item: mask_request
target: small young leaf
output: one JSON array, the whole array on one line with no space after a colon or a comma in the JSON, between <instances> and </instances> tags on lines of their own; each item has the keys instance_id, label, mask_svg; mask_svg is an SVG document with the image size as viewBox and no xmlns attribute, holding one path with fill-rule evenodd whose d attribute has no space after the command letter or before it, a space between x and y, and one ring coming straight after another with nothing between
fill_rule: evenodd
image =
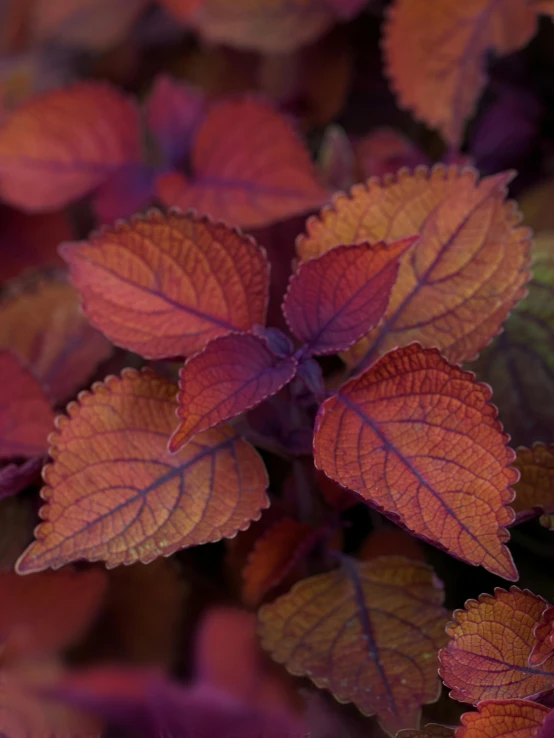
<instances>
[{"instance_id":1,"label":"small young leaf","mask_svg":"<svg viewBox=\"0 0 554 738\"><path fill-rule=\"evenodd\" d=\"M524 286L530 276L527 270L530 249L529 230L517 227L519 217L512 205L505 202L506 187L511 175L503 174L477 181L474 170L438 165L430 171L420 167L412 173L403 170L396 177L354 186L349 195L337 195L332 208L323 210L319 217L308 220L307 235L299 237L297 244L298 255L303 260L314 258L341 244L399 240L421 233L417 243L402 259L398 279L393 289L385 319L362 341L349 351L348 362L355 365L365 354L364 367L389 350L416 340L429 347L437 347L452 362L468 361L497 334L510 311L525 294Z\"/></svg>"},{"instance_id":2,"label":"small young leaf","mask_svg":"<svg viewBox=\"0 0 554 738\"><path fill-rule=\"evenodd\" d=\"M385 61L389 78L401 104L430 126L438 129L451 147L458 148L463 137L465 123L472 116L479 96L486 82L484 71L487 51L493 50L499 54L507 54L525 46L533 36L537 28L536 15L525 0L475 0L468 7L457 0L442 0L441 12L430 14L426 0L394 0L384 32Z\"/></svg>"},{"instance_id":3,"label":"small young leaf","mask_svg":"<svg viewBox=\"0 0 554 738\"><path fill-rule=\"evenodd\" d=\"M539 669L529 666L529 657L535 641L534 630L547 604L544 599L530 592L513 586L509 592L497 587L494 596L483 594L477 600L467 600L464 610L456 610L453 621L446 628L451 641L439 654L441 665L440 674L446 685L452 689L450 696L454 699L473 704L490 699L513 699L534 697L551 689L554 676L554 657L549 658Z\"/></svg>"},{"instance_id":4,"label":"small young leaf","mask_svg":"<svg viewBox=\"0 0 554 738\"><path fill-rule=\"evenodd\" d=\"M47 437L54 427L54 416L49 402L41 386L34 376L19 361L16 356L7 351L0 350L0 459L10 459L18 457L34 457L43 455L47 449Z\"/></svg>"},{"instance_id":5,"label":"small young leaf","mask_svg":"<svg viewBox=\"0 0 554 738\"><path fill-rule=\"evenodd\" d=\"M292 518L283 518L272 526L256 543L248 558L247 565L243 571L243 585L242 596L245 603L250 606L256 606L261 602L265 594L284 580L304 554L308 552L315 542L321 538L321 534L310 526L299 522Z\"/></svg>"},{"instance_id":6,"label":"small young leaf","mask_svg":"<svg viewBox=\"0 0 554 738\"><path fill-rule=\"evenodd\" d=\"M472 565L479 565L507 579L516 580L518 575L506 543L510 536L504 527L513 521L513 511L508 506L514 495L509 486L517 481L519 475L510 465L516 454L506 446L507 440L496 417L496 409L490 403L491 389L475 382L474 376L450 364L435 350L412 344L405 348L390 352L365 373L344 385L338 393L324 402L318 413L314 441L315 464L332 478L361 495L365 501L382 511L417 535Z\"/></svg>"},{"instance_id":7,"label":"small young leaf","mask_svg":"<svg viewBox=\"0 0 554 738\"><path fill-rule=\"evenodd\" d=\"M46 572L23 578L12 572L0 572L0 647L12 637L17 638L17 646L24 649L27 655L35 657L53 654L75 643L86 632L99 612L105 594L107 581L105 573L99 569L77 572L67 569L60 572Z\"/></svg>"},{"instance_id":8,"label":"small young leaf","mask_svg":"<svg viewBox=\"0 0 554 738\"><path fill-rule=\"evenodd\" d=\"M549 712L549 708L531 701L514 699L513 700L491 701L482 701L477 706L478 712L465 713L461 717L462 727L456 731L456 738L536 738L546 716Z\"/></svg>"},{"instance_id":9,"label":"small young leaf","mask_svg":"<svg viewBox=\"0 0 554 738\"><path fill-rule=\"evenodd\" d=\"M7 285L0 303L0 348L11 350L29 367L48 390L55 403L66 401L82 388L97 366L112 354L112 345L98 332L92 328L81 311L77 293L60 274L43 274L21 279Z\"/></svg>"},{"instance_id":10,"label":"small young leaf","mask_svg":"<svg viewBox=\"0 0 554 738\"><path fill-rule=\"evenodd\" d=\"M55 90L34 98L16 110L0 128L0 194L5 201L27 211L47 211L63 206L87 194L122 166L140 159L141 150L139 116L135 104L121 93L104 84L88 82L64 89Z\"/></svg>"},{"instance_id":11,"label":"small young leaf","mask_svg":"<svg viewBox=\"0 0 554 738\"><path fill-rule=\"evenodd\" d=\"M190 355L202 349L209 340L233 331L248 330L255 324L264 324L268 295L269 267L263 250L251 239L224 225L190 213L150 211L145 217L137 217L91 236L91 240L63 246L62 254L71 267L71 280L82 295L84 309L90 321L114 342L147 358L159 358Z\"/></svg>"},{"instance_id":12,"label":"small young leaf","mask_svg":"<svg viewBox=\"0 0 554 738\"><path fill-rule=\"evenodd\" d=\"M180 373L177 415L180 421L169 442L169 450L173 453L188 443L193 436L241 414L261 403L268 397L275 394L295 377L296 361L293 357L279 357L272 352L264 339L247 333L229 335L214 339L199 353L189 358Z\"/></svg>"},{"instance_id":13,"label":"small young leaf","mask_svg":"<svg viewBox=\"0 0 554 738\"><path fill-rule=\"evenodd\" d=\"M512 506L516 514L516 522L520 522L544 513L554 513L554 446L547 446L543 444L537 444L529 449L521 447L517 450L516 458L514 465L520 472L520 479L514 487L516 496Z\"/></svg>"},{"instance_id":14,"label":"small young leaf","mask_svg":"<svg viewBox=\"0 0 554 738\"><path fill-rule=\"evenodd\" d=\"M398 259L418 240L415 236L389 244L382 243L373 244L365 243L335 248L320 257L301 264L297 272L291 278L283 304L283 312L292 333L306 345L307 351L315 355L330 354L346 350L375 327L384 314L389 302L390 294L397 277L399 266Z\"/></svg>"},{"instance_id":15,"label":"small young leaf","mask_svg":"<svg viewBox=\"0 0 554 738\"><path fill-rule=\"evenodd\" d=\"M292 674L310 677L317 686L329 689L340 702L354 702L365 715L376 714L384 728L393 733L402 728L417 727L420 707L438 697L436 651L444 641L445 612L442 608L443 590L432 570L425 565L392 555L367 562L346 561L341 569L306 579L295 585L289 593L259 611L262 644L279 663L284 663Z\"/></svg>"},{"instance_id":16,"label":"small young leaf","mask_svg":"<svg viewBox=\"0 0 554 738\"><path fill-rule=\"evenodd\" d=\"M27 487L36 482L40 479L40 474L43 464L43 457L31 458L21 464L10 464L0 468L0 500L16 495Z\"/></svg>"},{"instance_id":17,"label":"small young leaf","mask_svg":"<svg viewBox=\"0 0 554 738\"><path fill-rule=\"evenodd\" d=\"M253 98L242 98L222 101L211 105L195 136L191 158L192 176L189 180L181 173L170 173L159 177L157 185L158 195L163 203L196 210L218 219L244 227L260 227L290 216L318 208L329 198L329 194L319 183L307 149L286 118L266 103Z\"/></svg>"},{"instance_id":18,"label":"small young leaf","mask_svg":"<svg viewBox=\"0 0 554 738\"><path fill-rule=\"evenodd\" d=\"M41 511L43 521L36 530L36 539L21 557L17 565L19 573L29 573L50 567L57 568L74 560L105 561L108 568L140 561L147 563L162 555L167 556L182 548L233 536L238 530L246 528L268 503L266 495L267 473L256 451L227 427L208 431L197 437L175 456L168 454L167 445L174 422L176 387L147 369L141 373L127 369L120 378L111 377L79 396L79 401L68 406L68 417L60 416L57 422L58 430L51 438L53 463L45 468L44 477L47 484L42 493L46 504Z\"/></svg>"},{"instance_id":19,"label":"small young leaf","mask_svg":"<svg viewBox=\"0 0 554 738\"><path fill-rule=\"evenodd\" d=\"M548 607L542 614L539 621L535 627L534 632L535 641L529 657L529 664L534 667L542 665L546 661L554 654L554 607Z\"/></svg>"},{"instance_id":20,"label":"small young leaf","mask_svg":"<svg viewBox=\"0 0 554 738\"><path fill-rule=\"evenodd\" d=\"M154 136L157 144L165 156L168 163L175 166L183 164L189 154L194 134L203 117L205 110L205 99L203 94L195 88L185 84L177 82L170 77L162 74L156 79L146 102L146 121L151 132Z\"/></svg>"}]
</instances>

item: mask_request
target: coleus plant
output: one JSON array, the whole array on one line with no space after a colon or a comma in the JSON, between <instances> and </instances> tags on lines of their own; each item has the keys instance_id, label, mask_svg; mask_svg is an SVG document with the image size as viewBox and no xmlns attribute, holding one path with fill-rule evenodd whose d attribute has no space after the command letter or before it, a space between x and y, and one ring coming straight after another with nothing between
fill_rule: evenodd
<instances>
[{"instance_id":1,"label":"coleus plant","mask_svg":"<svg viewBox=\"0 0 554 738\"><path fill-rule=\"evenodd\" d=\"M552 452L543 446L512 452L492 404L490 388L461 367L490 342L527 289L531 237L506 195L509 173L480 180L472 169L438 165L358 185L310 219L296 244L297 263L281 306L289 332L265 325L271 271L264 251L250 235L194 212L153 210L93 233L87 241L64 244L62 251L89 322L110 341L150 361L150 366L106 377L69 404L50 438L51 461L44 469L42 521L15 568L23 576L81 561L104 561L107 567L153 562L185 548L233 537L257 520L273 499L277 512L282 504L273 489L268 497L268 472L251 441L298 463L306 456L305 435L313 430L313 460L328 482L293 485L286 514L279 514L259 534L244 569L243 601L258 609L258 628L262 646L294 675L302 675L378 720L387 733L418 729L420 708L438 697L437 667L453 698L476 705L479 711L463 716L461 736L531 734L549 729L549 708L539 700L551 690L554 670L553 608L542 598L514 587L468 602L449 625L442 584L415 549L371 544L357 558L342 552L340 512L359 499L417 537L464 561L513 582L519 577L507 544L513 523L551 510ZM1 357L2 387L12 412L2 432L0 450L4 458L40 456L53 414L35 379L6 351ZM117 694L105 695L106 684L125 684L125 704L143 705L146 693L196 709L209 709L210 695L173 693L175 686L152 683L149 675L100 672L52 689L57 699L94 710L103 718L122 710ZM280 428L272 432L272 402L293 432L285 443ZM28 464L8 468L10 484L36 472ZM323 357L340 353L348 373L330 370ZM27 286L34 298L64 286L54 283ZM186 356L176 385L171 379L173 361ZM84 332L87 323L75 316L67 330ZM422 734L449 734L450 728L434 726ZM272 600L275 591L294 584L290 591ZM522 493L513 512L514 484ZM16 297L8 306L17 313Z\"/></svg>"}]
</instances>

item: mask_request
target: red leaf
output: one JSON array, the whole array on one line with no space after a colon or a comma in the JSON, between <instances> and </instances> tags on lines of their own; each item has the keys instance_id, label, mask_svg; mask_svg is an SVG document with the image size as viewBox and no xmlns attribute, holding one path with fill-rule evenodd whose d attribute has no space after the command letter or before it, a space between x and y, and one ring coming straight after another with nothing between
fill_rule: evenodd
<instances>
[{"instance_id":1,"label":"red leaf","mask_svg":"<svg viewBox=\"0 0 554 738\"><path fill-rule=\"evenodd\" d=\"M346 561L342 569L305 579L294 586L290 592L259 611L262 644L278 663L284 663L292 674L307 676L318 686L328 688L340 702L354 702L365 715L376 713L385 730L394 732L402 728L417 727L420 706L437 699L436 650L444 640L445 611L441 608L443 597L442 585L428 566L392 555L365 562Z\"/></svg>"},{"instance_id":2,"label":"red leaf","mask_svg":"<svg viewBox=\"0 0 554 738\"><path fill-rule=\"evenodd\" d=\"M510 592L497 588L494 595L481 595L478 600L467 600L464 610L457 610L454 614L454 620L447 626L450 642L439 654L441 665L440 674L446 685L452 689L450 695L453 699L474 704L486 699L506 699L534 697L551 689L554 673L554 658L550 658L538 669L529 666L529 657L535 641L534 629L547 604L544 599L526 590L511 586Z\"/></svg>"},{"instance_id":3,"label":"red leaf","mask_svg":"<svg viewBox=\"0 0 554 738\"><path fill-rule=\"evenodd\" d=\"M147 358L161 358L192 354L202 349L209 340L233 331L248 330L255 324L264 324L268 291L268 265L264 253L253 240L222 224L189 213L152 211L143 217L137 217L91 236L91 240L64 246L62 254L71 267L71 279L82 295L85 311L90 321L114 342Z\"/></svg>"},{"instance_id":4,"label":"red leaf","mask_svg":"<svg viewBox=\"0 0 554 738\"><path fill-rule=\"evenodd\" d=\"M465 123L473 114L476 104L486 82L485 70L485 58L488 51L493 50L500 54L507 54L525 46L533 36L537 27L535 14L525 0L505 0L499 5L493 0L477 0L468 7L457 0L442 0L441 12L429 14L429 7L426 0L397 0L392 6L384 31L384 47L387 72L402 107L407 108L428 125L438 129L451 147L457 148L462 140Z\"/></svg>"},{"instance_id":5,"label":"red leaf","mask_svg":"<svg viewBox=\"0 0 554 738\"><path fill-rule=\"evenodd\" d=\"M215 103L209 109L195 137L191 159L192 175L190 180L180 173L163 174L157 181L158 196L165 204L194 209L201 213L209 213L211 217L244 227L257 227L317 208L328 199L328 194L318 182L307 148L285 118L268 104L253 98L242 98Z\"/></svg>"},{"instance_id":6,"label":"red leaf","mask_svg":"<svg viewBox=\"0 0 554 738\"><path fill-rule=\"evenodd\" d=\"M75 643L85 634L99 612L106 590L106 574L99 569L77 572L67 569L60 572L46 572L26 577L22 577L13 572L0 572L0 645L10 640L15 640L17 647L29 655L37 657L55 653Z\"/></svg>"},{"instance_id":7,"label":"red leaf","mask_svg":"<svg viewBox=\"0 0 554 738\"><path fill-rule=\"evenodd\" d=\"M34 374L48 390L49 394L56 403L68 400L77 390L81 389L99 364L109 358L113 349L110 343L90 325L80 309L77 293L60 274L33 274L28 278L14 282L7 286L0 304L0 348L9 349L33 370Z\"/></svg>"},{"instance_id":8,"label":"red leaf","mask_svg":"<svg viewBox=\"0 0 554 738\"><path fill-rule=\"evenodd\" d=\"M292 518L284 518L272 526L265 534L258 539L248 558L247 564L243 571L243 584L242 597L244 602L249 606L257 606L262 600L266 593L281 583L293 569L305 554L309 552L316 542L322 538L321 532Z\"/></svg>"},{"instance_id":9,"label":"red leaf","mask_svg":"<svg viewBox=\"0 0 554 738\"><path fill-rule=\"evenodd\" d=\"M147 125L154 136L157 144L166 157L168 163L175 165L183 164L189 154L194 134L201 122L205 112L205 99L203 93L191 86L177 82L167 75L159 75L155 81L146 103L145 113Z\"/></svg>"},{"instance_id":10,"label":"red leaf","mask_svg":"<svg viewBox=\"0 0 554 738\"><path fill-rule=\"evenodd\" d=\"M283 304L283 312L292 333L305 344L308 352L316 355L336 353L347 349L374 328L383 316L388 306L390 295L398 274L399 264L398 260L413 244L418 237L412 237L388 245L382 242L372 245L368 243L335 248L320 257L301 264L296 274L292 276Z\"/></svg>"},{"instance_id":11,"label":"red leaf","mask_svg":"<svg viewBox=\"0 0 554 738\"><path fill-rule=\"evenodd\" d=\"M40 479L40 472L44 463L42 457L28 459L24 464L10 464L4 467L0 468L0 500L17 494Z\"/></svg>"},{"instance_id":12,"label":"red leaf","mask_svg":"<svg viewBox=\"0 0 554 738\"><path fill-rule=\"evenodd\" d=\"M549 712L549 708L531 701L514 699L515 700L489 701L480 702L477 706L478 712L465 713L461 717L462 727L456 731L456 738L535 738L546 716Z\"/></svg>"},{"instance_id":13,"label":"red leaf","mask_svg":"<svg viewBox=\"0 0 554 738\"><path fill-rule=\"evenodd\" d=\"M111 377L79 396L79 401L68 406L69 417L60 417L57 422L58 430L51 438L53 463L44 469L45 487L41 493L47 504L40 510L43 521L35 532L36 540L19 559L18 572L25 573L59 567L74 560L105 561L109 568L138 561L147 563L185 547L219 540L247 527L268 503L266 495L267 475L263 463L255 450L226 426L199 435L175 456L168 454L167 445L174 422L176 387L148 370L140 373L127 369L120 378Z\"/></svg>"},{"instance_id":14,"label":"red leaf","mask_svg":"<svg viewBox=\"0 0 554 738\"><path fill-rule=\"evenodd\" d=\"M536 640L529 656L529 665L534 667L542 665L546 661L554 654L554 607L548 607L542 614L534 630L534 636Z\"/></svg>"},{"instance_id":15,"label":"red leaf","mask_svg":"<svg viewBox=\"0 0 554 738\"><path fill-rule=\"evenodd\" d=\"M266 340L250 334L232 334L212 340L202 352L188 359L180 373L177 415L180 421L169 442L169 450L173 453L189 442L193 436L241 414L261 403L268 397L275 394L294 377L296 370L296 360L292 357L280 357L271 351Z\"/></svg>"},{"instance_id":16,"label":"red leaf","mask_svg":"<svg viewBox=\"0 0 554 738\"><path fill-rule=\"evenodd\" d=\"M513 511L508 506L514 495L509 486L517 481L518 474L510 465L516 455L506 445L507 440L496 417L496 409L490 403L491 389L474 381L474 376L449 363L435 350L412 344L405 348L390 352L364 374L344 385L337 395L326 400L318 412L314 442L315 464L338 482L360 494L365 500L417 535L472 565L481 565L504 578L515 580L518 576L510 552L504 544L510 537L504 526L513 522Z\"/></svg>"},{"instance_id":17,"label":"red leaf","mask_svg":"<svg viewBox=\"0 0 554 738\"><path fill-rule=\"evenodd\" d=\"M5 201L26 211L42 211L55 209L86 195L120 167L139 160L141 151L139 117L135 105L121 93L104 84L87 82L38 96L16 110L0 129L0 194Z\"/></svg>"},{"instance_id":18,"label":"red leaf","mask_svg":"<svg viewBox=\"0 0 554 738\"><path fill-rule=\"evenodd\" d=\"M47 448L47 437L53 429L54 416L49 403L39 383L27 369L23 367L15 356L7 351L0 351L0 459L9 459L17 457L33 457L43 455Z\"/></svg>"}]
</instances>

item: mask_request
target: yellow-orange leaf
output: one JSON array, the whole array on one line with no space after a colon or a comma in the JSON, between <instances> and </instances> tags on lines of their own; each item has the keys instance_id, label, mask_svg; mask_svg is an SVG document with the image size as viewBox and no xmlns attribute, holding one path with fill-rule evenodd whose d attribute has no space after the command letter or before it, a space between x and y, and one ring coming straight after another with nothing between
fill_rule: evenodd
<instances>
[{"instance_id":1,"label":"yellow-orange leaf","mask_svg":"<svg viewBox=\"0 0 554 738\"><path fill-rule=\"evenodd\" d=\"M525 46L536 32L536 15L525 0L467 0L443 0L438 4L430 6L427 0L396 0L392 5L384 33L385 61L389 78L401 104L430 126L438 129L449 144L455 147L459 146L467 119L472 115L480 94L486 82L485 69L487 51L492 50L501 55L509 53Z\"/></svg>"},{"instance_id":2,"label":"yellow-orange leaf","mask_svg":"<svg viewBox=\"0 0 554 738\"><path fill-rule=\"evenodd\" d=\"M295 585L289 593L261 609L259 613L262 645L293 674L309 676L317 686L329 689L340 702L354 702L364 714L375 714L388 731L417 727L420 707L438 697L437 671L437 650L444 641L445 613L442 607L443 595L442 585L427 565L391 555L360 563L346 558L341 569L306 579Z\"/></svg>"},{"instance_id":3,"label":"yellow-orange leaf","mask_svg":"<svg viewBox=\"0 0 554 738\"><path fill-rule=\"evenodd\" d=\"M456 731L456 738L534 738L541 727L546 716L549 712L549 708L531 701L517 700L483 701L477 705L478 712L467 713L461 716L462 727Z\"/></svg>"},{"instance_id":4,"label":"yellow-orange leaf","mask_svg":"<svg viewBox=\"0 0 554 738\"><path fill-rule=\"evenodd\" d=\"M24 573L59 567L73 560L104 560L108 567L140 561L147 563L162 555L167 556L182 548L233 536L238 530L246 528L268 503L266 495L267 476L263 463L255 450L226 426L197 435L181 452L171 456L166 448L174 424L176 387L150 371L126 370L120 378L111 377L79 396L79 401L68 406L68 417L62 416L57 419L57 432L51 436L53 463L43 471L47 485L41 493L47 504L40 510L43 521L35 531L36 539L18 561L18 572Z\"/></svg>"},{"instance_id":5,"label":"yellow-orange leaf","mask_svg":"<svg viewBox=\"0 0 554 738\"><path fill-rule=\"evenodd\" d=\"M368 351L365 362L373 361L388 350L417 340L426 346L439 348L450 361L459 362L471 359L497 334L509 312L525 293L524 286L530 275L527 269L531 242L528 229L517 227L520 217L511 203L506 203L506 186L512 175L502 174L478 180L474 170L438 165L429 172L423 166L412 173L402 169L396 178L386 177L381 181L372 179L335 198L333 206L322 210L319 216L308 221L307 234L298 238L297 251L302 260L314 258L339 245L362 242L395 241L421 232L416 245L402 257L398 279L392 291L388 309L382 323L350 350L347 357L350 364L357 364Z\"/></svg>"}]
</instances>

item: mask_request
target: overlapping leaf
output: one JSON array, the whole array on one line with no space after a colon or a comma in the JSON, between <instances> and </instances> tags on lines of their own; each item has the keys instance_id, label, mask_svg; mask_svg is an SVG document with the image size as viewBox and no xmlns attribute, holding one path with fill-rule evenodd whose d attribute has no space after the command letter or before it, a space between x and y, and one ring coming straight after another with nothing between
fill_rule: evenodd
<instances>
[{"instance_id":1,"label":"overlapping leaf","mask_svg":"<svg viewBox=\"0 0 554 738\"><path fill-rule=\"evenodd\" d=\"M516 495L513 505L516 515L516 520L519 522L543 513L554 513L554 447L536 443L531 449L520 447L517 451L516 459L514 464L520 472L520 480L515 486Z\"/></svg>"},{"instance_id":2,"label":"overlapping leaf","mask_svg":"<svg viewBox=\"0 0 554 738\"><path fill-rule=\"evenodd\" d=\"M314 448L316 465L332 478L361 495L368 502L417 535L471 564L480 565L505 578L515 580L518 576L510 553L505 544L510 536L504 527L513 521L513 512L508 506L514 495L509 486L517 481L518 474L510 465L516 455L506 445L507 440L496 418L496 409L490 403L491 389L474 381L474 376L449 363L435 350L412 345L389 353L361 376L350 381L321 406L316 421Z\"/></svg>"},{"instance_id":3,"label":"overlapping leaf","mask_svg":"<svg viewBox=\"0 0 554 738\"><path fill-rule=\"evenodd\" d=\"M391 292L398 274L399 259L413 244L416 238L408 238L388 245L382 242L374 245L368 243L339 247L301 265L291 280L283 304L283 312L293 334L306 345L306 350L312 354L328 354L346 350L376 326L387 309Z\"/></svg>"},{"instance_id":4,"label":"overlapping leaf","mask_svg":"<svg viewBox=\"0 0 554 738\"><path fill-rule=\"evenodd\" d=\"M47 448L47 438L53 427L54 416L49 402L40 384L27 368L20 363L16 356L7 351L0 351L0 459L10 459L18 457L34 457L44 455Z\"/></svg>"},{"instance_id":5,"label":"overlapping leaf","mask_svg":"<svg viewBox=\"0 0 554 738\"><path fill-rule=\"evenodd\" d=\"M317 686L328 688L340 702L353 702L366 714L376 714L384 727L390 731L417 726L420 706L437 698L436 650L444 640L445 611L441 608L443 597L442 587L428 566L395 556L378 558L368 562L346 561L341 569L306 579L296 584L288 594L261 609L259 614L262 644L278 662L284 663L292 674L309 676Z\"/></svg>"},{"instance_id":6,"label":"overlapping leaf","mask_svg":"<svg viewBox=\"0 0 554 738\"><path fill-rule=\"evenodd\" d=\"M517 738L535 738L549 712L549 708L531 701L513 699L515 700L487 701L480 702L477 707L478 712L465 713L461 718L462 726L456 732L456 738Z\"/></svg>"},{"instance_id":7,"label":"overlapping leaf","mask_svg":"<svg viewBox=\"0 0 554 738\"><path fill-rule=\"evenodd\" d=\"M529 657L529 664L532 666L539 666L549 659L554 653L554 607L548 607L542 614L539 621L535 627L534 632L535 641Z\"/></svg>"},{"instance_id":8,"label":"overlapping leaf","mask_svg":"<svg viewBox=\"0 0 554 738\"><path fill-rule=\"evenodd\" d=\"M259 538L249 556L247 564L243 572L243 585L242 594L245 604L253 606L259 604L266 593L283 581L305 553L307 553L317 540L322 536L310 526L288 517L277 521L264 535Z\"/></svg>"},{"instance_id":9,"label":"overlapping leaf","mask_svg":"<svg viewBox=\"0 0 554 738\"><path fill-rule=\"evenodd\" d=\"M215 103L210 107L195 136L191 158L192 175L190 179L178 172L162 175L157 182L158 195L164 204L178 206L184 209L193 208L214 218L245 227L257 227L320 207L328 198L328 194L319 183L307 149L287 120L269 105L255 98L240 98Z\"/></svg>"},{"instance_id":10,"label":"overlapping leaf","mask_svg":"<svg viewBox=\"0 0 554 738\"><path fill-rule=\"evenodd\" d=\"M297 250L301 260L313 258L341 244L398 240L421 233L415 246L402 257L400 271L383 322L349 352L350 363L357 363L365 355L368 364L390 349L417 340L426 346L439 348L451 361L460 362L474 357L500 329L510 310L524 296L530 245L528 229L517 227L519 217L512 205L505 202L505 189L511 175L503 174L477 181L473 170L438 165L429 172L420 167L412 174L402 170L396 177L355 186L348 195L337 195L332 208L323 210L319 217L308 221L307 234L298 239Z\"/></svg>"},{"instance_id":11,"label":"overlapping leaf","mask_svg":"<svg viewBox=\"0 0 554 738\"><path fill-rule=\"evenodd\" d=\"M169 449L173 453L184 445L196 434L237 416L259 404L268 397L275 394L295 376L297 361L291 356L279 356L272 351L266 340L255 335L243 333L220 337L210 342L202 352L190 358L180 373L177 415L180 423L170 439Z\"/></svg>"},{"instance_id":12,"label":"overlapping leaf","mask_svg":"<svg viewBox=\"0 0 554 738\"><path fill-rule=\"evenodd\" d=\"M167 445L174 423L176 387L149 371L139 373L128 369L121 378L109 377L68 407L69 417L58 418L58 430L51 438L54 462L45 469L43 496L46 502L41 512L43 521L36 530L36 540L19 559L18 569L21 574L56 567L81 559L105 561L108 567L140 561L147 563L162 555L166 556L182 548L231 536L248 525L268 503L266 496L267 476L263 463L255 450L226 426L198 436L176 455L169 455Z\"/></svg>"},{"instance_id":13,"label":"overlapping leaf","mask_svg":"<svg viewBox=\"0 0 554 738\"><path fill-rule=\"evenodd\" d=\"M53 274L22 279L9 285L0 302L0 348L12 350L30 368L48 390L53 400L59 402L69 399L76 391L82 388L98 364L110 357L112 346L102 335L92 328L81 312L77 293L61 276Z\"/></svg>"},{"instance_id":14,"label":"overlapping leaf","mask_svg":"<svg viewBox=\"0 0 554 738\"><path fill-rule=\"evenodd\" d=\"M533 249L533 277L529 285L529 294L516 307L505 324L503 331L471 367L481 379L493 387L495 402L499 407L501 418L515 445L530 445L535 441L553 442L552 430L554 422L554 353L551 348L554 342L554 232L546 232L537 236Z\"/></svg>"},{"instance_id":15,"label":"overlapping leaf","mask_svg":"<svg viewBox=\"0 0 554 738\"><path fill-rule=\"evenodd\" d=\"M454 0L443 0L440 11L429 15L429 7L424 0L395 0L384 30L385 63L390 81L402 106L412 111L420 120L439 130L448 143L455 148L460 146L466 121L470 118L486 82L485 67L487 51L493 50L499 54L507 54L525 46L536 32L536 15L525 0L474 0L467 5Z\"/></svg>"},{"instance_id":16,"label":"overlapping leaf","mask_svg":"<svg viewBox=\"0 0 554 738\"><path fill-rule=\"evenodd\" d=\"M82 295L84 309L91 322L115 343L149 358L158 358L189 355L202 349L209 340L232 331L248 330L255 324L264 324L268 293L268 265L264 252L251 239L224 225L190 213L150 211L143 219L138 217L92 235L90 241L64 246L63 255L71 267L71 279Z\"/></svg>"},{"instance_id":17,"label":"overlapping leaf","mask_svg":"<svg viewBox=\"0 0 554 738\"><path fill-rule=\"evenodd\" d=\"M486 699L515 699L536 696L551 689L554 672L554 657L550 658L538 668L529 666L529 657L535 641L534 630L547 604L544 599L526 590L511 586L510 592L496 588L494 596L484 594L477 600L467 600L464 610L454 612L454 620L447 626L450 642L439 654L441 665L440 673L446 685L452 689L450 696L457 700L474 704Z\"/></svg>"},{"instance_id":18,"label":"overlapping leaf","mask_svg":"<svg viewBox=\"0 0 554 738\"><path fill-rule=\"evenodd\" d=\"M89 82L39 95L16 110L0 128L0 194L5 201L26 211L47 211L63 206L87 194L120 167L140 159L141 148L138 112L133 102L121 93L103 84Z\"/></svg>"},{"instance_id":19,"label":"overlapping leaf","mask_svg":"<svg viewBox=\"0 0 554 738\"><path fill-rule=\"evenodd\" d=\"M0 645L15 638L18 646L34 657L52 654L76 642L88 629L98 614L106 589L106 574L100 570L93 570L77 572L68 569L60 572L45 572L22 578L13 572L0 572Z\"/></svg>"}]
</instances>

